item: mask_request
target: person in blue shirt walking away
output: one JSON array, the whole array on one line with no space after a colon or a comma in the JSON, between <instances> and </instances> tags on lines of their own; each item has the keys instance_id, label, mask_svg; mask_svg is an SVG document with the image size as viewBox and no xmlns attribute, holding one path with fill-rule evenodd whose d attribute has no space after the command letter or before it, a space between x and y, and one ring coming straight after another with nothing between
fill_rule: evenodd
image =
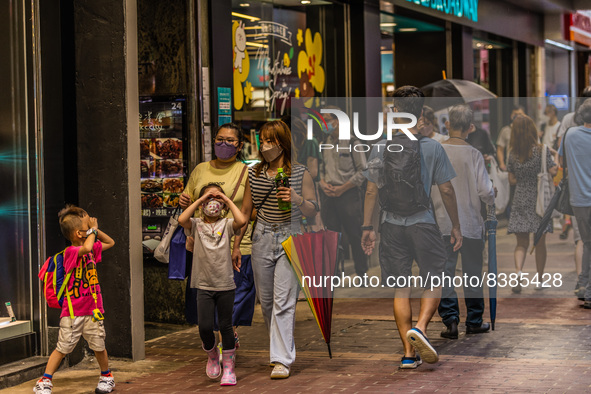
<instances>
[{"instance_id":1,"label":"person in blue shirt walking away","mask_svg":"<svg viewBox=\"0 0 591 394\"><path fill-rule=\"evenodd\" d=\"M451 181L456 174L441 144L435 140L421 136L417 127L408 128L418 141L411 140L408 136L401 133L393 136L391 142L407 146L402 154L384 149L391 141L383 141L374 146L364 175L369 179L365 198L362 246L366 254L370 255L375 247L376 235L371 222L378 194L382 208L379 258L382 271L382 280L411 278L413 259L418 263L423 288L418 321L412 327L411 289L409 281L397 281L394 296L394 317L405 350L400 367L404 369L417 368L423 361L434 364L440 357L426 336L427 326L437 309L441 295L441 287L426 278L440 277L444 270L446 255L444 241L435 221L430 199L431 184L437 184L452 225L450 239L454 252L463 245L455 193ZM422 114L424 95L417 87L403 85L394 92L394 112L408 113L419 119ZM410 187L409 192L401 192L406 186ZM415 160L421 162L419 166L412 164ZM406 163L396 161L413 160ZM386 282L388 286L394 285Z\"/></svg>"},{"instance_id":2,"label":"person in blue shirt walking away","mask_svg":"<svg viewBox=\"0 0 591 394\"><path fill-rule=\"evenodd\" d=\"M591 146L591 100L586 100L579 108L576 115L584 125L567 130L563 138L559 151L560 161L568 171L568 176L570 195L570 203L573 209L583 244L582 272L579 276L577 286L584 299L584 309L591 309L591 181Z\"/></svg>"}]
</instances>

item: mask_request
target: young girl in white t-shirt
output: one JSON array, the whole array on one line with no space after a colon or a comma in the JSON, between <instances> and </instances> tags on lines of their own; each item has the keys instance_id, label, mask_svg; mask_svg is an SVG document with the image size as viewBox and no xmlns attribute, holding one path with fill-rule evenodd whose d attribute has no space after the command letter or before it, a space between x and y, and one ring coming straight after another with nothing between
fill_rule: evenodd
<instances>
[{"instance_id":1,"label":"young girl in white t-shirt","mask_svg":"<svg viewBox=\"0 0 591 394\"><path fill-rule=\"evenodd\" d=\"M187 208L179 217L179 224L185 229L190 231L195 240L193 255L193 266L191 278L191 288L197 288L197 299L199 322L199 330L203 349L208 353L208 361L206 369L207 376L213 379L219 377L221 372L214 331L214 313L217 308L219 327L222 338L222 360L223 374L220 385L236 385L236 376L234 371L235 341L232 320L235 288L231 252L231 238L247 223L247 218L225 194L219 185L211 183L201 189L198 199ZM201 209L201 217L193 217L197 209ZM229 208L232 213L233 219L225 217Z\"/></svg>"}]
</instances>

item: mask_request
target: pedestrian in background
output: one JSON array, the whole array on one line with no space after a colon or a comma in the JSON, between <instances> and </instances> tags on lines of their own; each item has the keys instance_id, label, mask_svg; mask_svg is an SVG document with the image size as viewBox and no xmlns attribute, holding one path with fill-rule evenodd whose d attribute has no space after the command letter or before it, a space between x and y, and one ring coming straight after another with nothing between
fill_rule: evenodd
<instances>
[{"instance_id":1,"label":"pedestrian in background","mask_svg":"<svg viewBox=\"0 0 591 394\"><path fill-rule=\"evenodd\" d=\"M579 289L585 288L584 295L584 305L585 309L591 309L591 283L590 279L591 261L591 156L588 152L591 152L591 100L586 100L577 111L577 116L583 121L583 126L575 127L568 130L559 151L560 158L565 162L568 173L570 196L570 202L574 212L583 244L582 270L578 282Z\"/></svg>"},{"instance_id":2,"label":"pedestrian in background","mask_svg":"<svg viewBox=\"0 0 591 394\"><path fill-rule=\"evenodd\" d=\"M510 146L510 142L512 134L511 127L514 120L518 115L526 115L524 106L518 105L513 108L510 116L511 124L505 126L500 130L499 135L496 142L497 148L497 157L499 168L503 171L507 171L507 157L509 150Z\"/></svg>"},{"instance_id":3,"label":"pedestrian in background","mask_svg":"<svg viewBox=\"0 0 591 394\"><path fill-rule=\"evenodd\" d=\"M568 129L572 127L580 126L583 124L581 119L575 119L576 110L565 115L563 118L557 134L557 139L554 146L556 150L561 146L562 139ZM560 239L567 239L569 230L575 227L574 218L569 215L564 215L562 231L560 235ZM584 103L586 99L591 97L591 86L586 86L577 100L575 109L577 109Z\"/></svg>"},{"instance_id":4,"label":"pedestrian in background","mask_svg":"<svg viewBox=\"0 0 591 394\"><path fill-rule=\"evenodd\" d=\"M447 257L445 265L445 275L451 278L455 276L458 254L462 255L462 273L469 278L482 276L484 241L484 222L480 213L481 203L492 205L495 197L494 188L487 172L485 162L481 153L466 141L468 135L474 130L472 110L468 106L460 105L450 108L448 126L450 137L442 145L457 175L451 182L455 192L458 206L458 213L463 239L461 248L455 252L450 241L452 225L437 187L432 187L433 200L438 224L443 236ZM474 287L464 282L463 287L467 312L466 323L466 334L484 333L490 330L490 324L483 322L484 303L482 286ZM460 313L457 295L453 286L443 286L442 297L438 310L446 329L440 333L443 338L458 339L458 326L460 319Z\"/></svg>"},{"instance_id":5,"label":"pedestrian in background","mask_svg":"<svg viewBox=\"0 0 591 394\"><path fill-rule=\"evenodd\" d=\"M364 179L362 172L366 167L366 158L365 153L356 151L352 148L359 141L355 139L345 140L339 140L339 122L334 114L326 113L324 115L330 133L327 138L326 143L332 145L335 149L324 149L322 153L322 161L319 184L321 191L322 220L327 229L345 234L351 247L356 275L362 276L368 271L368 260L361 247L362 203L362 198ZM339 108L327 106L328 109L337 109Z\"/></svg>"},{"instance_id":6,"label":"pedestrian in background","mask_svg":"<svg viewBox=\"0 0 591 394\"><path fill-rule=\"evenodd\" d=\"M297 159L297 162L305 166L308 170L314 182L316 197L316 201L320 200L318 192L319 188L320 174L319 168L322 163L322 156L319 149L319 143L316 137L312 135L312 139L307 139L307 128L304 122L300 119L294 116L286 116L283 120L290 128L292 135L294 153ZM318 231L324 228L320 215L316 215L316 217L310 218L306 218L306 223L311 231Z\"/></svg>"},{"instance_id":7,"label":"pedestrian in background","mask_svg":"<svg viewBox=\"0 0 591 394\"><path fill-rule=\"evenodd\" d=\"M538 133L534 122L529 116L519 115L513 120L512 127L510 150L507 169L509 173L509 182L515 186L515 193L509 219L508 232L516 235L517 244L514 252L515 268L520 279L527 252L531 232L535 233L540 225L542 219L536 212L538 174L541 170L543 146L539 143ZM539 281L541 282L546 262L546 253L545 234L543 234L535 248L536 267ZM552 158L551 152L547 148L546 155L547 170L553 177L557 172L557 167ZM511 289L515 293L521 293L520 283ZM544 232L552 232L552 221ZM542 286L536 286L536 289L541 290Z\"/></svg>"},{"instance_id":8,"label":"pedestrian in background","mask_svg":"<svg viewBox=\"0 0 591 394\"><path fill-rule=\"evenodd\" d=\"M539 129L540 138L541 142L547 146L554 149L555 140L556 140L558 132L560 126L560 122L557 117L558 113L557 108L553 105L550 104L545 107L543 115L541 118L540 131Z\"/></svg>"},{"instance_id":9,"label":"pedestrian in background","mask_svg":"<svg viewBox=\"0 0 591 394\"><path fill-rule=\"evenodd\" d=\"M569 113L565 115L562 119L559 129L557 133L558 142L556 144L556 148L560 147L562 138L567 130L572 127L582 126L581 119L575 119L576 111L587 99L587 98L591 98L591 86L587 86L582 91L579 98L577 99L575 111Z\"/></svg>"},{"instance_id":10,"label":"pedestrian in background","mask_svg":"<svg viewBox=\"0 0 591 394\"><path fill-rule=\"evenodd\" d=\"M432 108L428 106L423 106L423 110L422 115L419 119L417 123L417 127L420 133L425 136L435 140L441 143L449 138L449 136L438 133L439 128L437 122L434 112Z\"/></svg>"},{"instance_id":11,"label":"pedestrian in background","mask_svg":"<svg viewBox=\"0 0 591 394\"><path fill-rule=\"evenodd\" d=\"M488 163L489 157L496 157L496 150L488 132L480 127L475 125L475 130L469 134L465 141L474 146L483 156Z\"/></svg>"}]
</instances>

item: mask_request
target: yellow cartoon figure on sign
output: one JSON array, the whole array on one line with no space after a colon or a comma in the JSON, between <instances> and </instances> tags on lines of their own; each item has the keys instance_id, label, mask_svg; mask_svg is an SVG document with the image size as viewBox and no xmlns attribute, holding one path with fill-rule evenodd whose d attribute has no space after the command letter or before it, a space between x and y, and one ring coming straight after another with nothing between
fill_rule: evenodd
<instances>
[{"instance_id":1,"label":"yellow cartoon figure on sign","mask_svg":"<svg viewBox=\"0 0 591 394\"><path fill-rule=\"evenodd\" d=\"M245 84L244 88L244 92L245 102L248 104L252 99L252 85L251 83L247 81Z\"/></svg>"},{"instance_id":2,"label":"yellow cartoon figure on sign","mask_svg":"<svg viewBox=\"0 0 591 394\"><path fill-rule=\"evenodd\" d=\"M305 43L305 50L300 51L298 57L298 76L300 79L300 86L299 93L300 97L311 97L304 103L308 107L313 104L314 90L319 93L323 92L325 85L325 73L321 64L323 52L322 41L321 35L316 31L312 40L312 34L310 29L306 29L304 41Z\"/></svg>"},{"instance_id":3,"label":"yellow cartoon figure on sign","mask_svg":"<svg viewBox=\"0 0 591 394\"><path fill-rule=\"evenodd\" d=\"M235 21L232 28L233 46L233 82L234 108L237 110L241 110L245 102L244 91L242 84L247 79L250 69L250 61L248 52L246 49L246 37L244 27L242 22Z\"/></svg>"}]
</instances>

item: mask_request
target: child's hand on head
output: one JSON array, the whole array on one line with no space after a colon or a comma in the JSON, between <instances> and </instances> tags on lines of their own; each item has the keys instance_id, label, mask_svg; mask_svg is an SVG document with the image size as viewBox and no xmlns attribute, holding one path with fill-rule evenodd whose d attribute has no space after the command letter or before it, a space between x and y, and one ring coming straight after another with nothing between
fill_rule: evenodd
<instances>
[{"instance_id":1,"label":"child's hand on head","mask_svg":"<svg viewBox=\"0 0 591 394\"><path fill-rule=\"evenodd\" d=\"M213 195L212 198L220 202L224 202L227 200L227 196L225 194L218 191L213 191Z\"/></svg>"},{"instance_id":2,"label":"child's hand on head","mask_svg":"<svg viewBox=\"0 0 591 394\"><path fill-rule=\"evenodd\" d=\"M217 198L222 201L224 202L228 202L229 200L229 199L226 195L222 193L218 193Z\"/></svg>"},{"instance_id":3,"label":"child's hand on head","mask_svg":"<svg viewBox=\"0 0 591 394\"><path fill-rule=\"evenodd\" d=\"M97 218L93 217L89 217L88 220L88 226L89 228L93 228L98 229L98 223Z\"/></svg>"},{"instance_id":4,"label":"child's hand on head","mask_svg":"<svg viewBox=\"0 0 591 394\"><path fill-rule=\"evenodd\" d=\"M211 199L216 197L218 192L214 190L209 190L211 191L208 191L204 194L203 199L204 201L208 201Z\"/></svg>"}]
</instances>

